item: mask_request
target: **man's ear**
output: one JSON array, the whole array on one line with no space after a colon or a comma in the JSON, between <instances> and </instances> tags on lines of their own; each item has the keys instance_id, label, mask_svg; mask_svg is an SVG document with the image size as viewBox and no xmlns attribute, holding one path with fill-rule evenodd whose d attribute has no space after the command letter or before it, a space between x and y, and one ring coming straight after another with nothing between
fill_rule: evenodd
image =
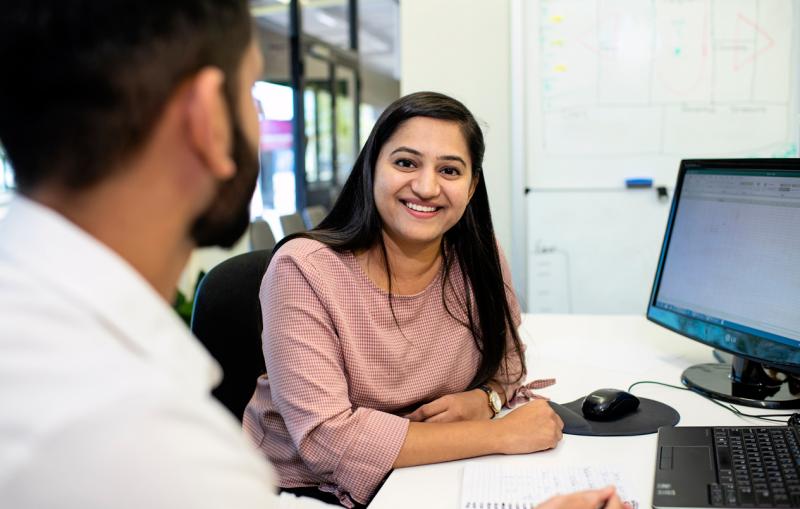
<instances>
[{"instance_id":1,"label":"man's ear","mask_svg":"<svg viewBox=\"0 0 800 509\"><path fill-rule=\"evenodd\" d=\"M236 166L231 156L231 121L223 90L224 74L220 69L213 67L205 67L193 76L188 83L187 113L189 141L198 155L217 179L226 181L235 174Z\"/></svg>"}]
</instances>

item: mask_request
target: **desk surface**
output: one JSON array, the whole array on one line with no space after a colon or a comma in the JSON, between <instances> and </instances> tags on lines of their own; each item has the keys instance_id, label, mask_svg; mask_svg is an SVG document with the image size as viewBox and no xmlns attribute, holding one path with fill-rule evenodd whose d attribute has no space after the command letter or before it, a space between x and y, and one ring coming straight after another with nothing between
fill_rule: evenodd
<instances>
[{"instance_id":1,"label":"desk surface","mask_svg":"<svg viewBox=\"0 0 800 509\"><path fill-rule=\"evenodd\" d=\"M521 337L528 347L526 354L530 378L557 378L557 384L537 392L559 403L567 403L603 387L627 389L630 384L644 379L679 385L681 372L690 365L714 361L711 348L650 323L642 316L524 315L521 329ZM369 507L376 509L410 507L457 508L460 500L463 467L467 461L501 461L509 465L522 464L542 467L601 465L620 469L641 508L650 508L657 434L631 437L590 437L566 435L554 450L518 456L494 456L394 470ZM671 404L681 415L680 426L733 425L768 425L766 421L739 417L693 393L650 384L633 387L633 394ZM750 409L752 413L765 414L766 410Z\"/></svg>"}]
</instances>

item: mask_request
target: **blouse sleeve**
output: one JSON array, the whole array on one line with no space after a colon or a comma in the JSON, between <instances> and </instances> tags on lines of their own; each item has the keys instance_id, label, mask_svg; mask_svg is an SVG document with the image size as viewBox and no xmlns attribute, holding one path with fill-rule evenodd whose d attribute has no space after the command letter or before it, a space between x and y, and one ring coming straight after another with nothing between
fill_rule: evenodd
<instances>
[{"instance_id":1,"label":"blouse sleeve","mask_svg":"<svg viewBox=\"0 0 800 509\"><path fill-rule=\"evenodd\" d=\"M408 420L388 413L366 408L354 408L350 398L339 338L326 304L334 296L326 295L325 284L309 262L279 253L270 265L261 288L261 299L264 317L263 347L273 403L282 417L301 458L309 469L335 486L341 499L342 491L360 503L366 503L390 470L404 443L409 424Z\"/></svg>"},{"instance_id":2,"label":"blouse sleeve","mask_svg":"<svg viewBox=\"0 0 800 509\"><path fill-rule=\"evenodd\" d=\"M506 406L512 408L520 403L542 397L532 393L533 389L543 388L555 383L555 379L537 380L525 383L527 372L523 367L523 363L520 354L524 357L526 347L525 343L520 343L520 350L519 355L514 345L510 330L507 336L505 361L501 365L497 374L493 380L502 386L506 397ZM514 329L518 330L521 323L521 310L513 286L510 270L502 249L498 244L498 249L508 305L512 320Z\"/></svg>"}]
</instances>

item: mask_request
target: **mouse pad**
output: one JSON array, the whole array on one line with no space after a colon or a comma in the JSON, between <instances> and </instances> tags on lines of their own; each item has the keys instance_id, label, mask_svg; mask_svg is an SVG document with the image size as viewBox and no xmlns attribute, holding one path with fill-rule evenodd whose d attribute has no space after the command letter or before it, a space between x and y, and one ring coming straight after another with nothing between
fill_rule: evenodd
<instances>
[{"instance_id":1,"label":"mouse pad","mask_svg":"<svg viewBox=\"0 0 800 509\"><path fill-rule=\"evenodd\" d=\"M630 436L656 433L659 427L676 425L680 419L680 414L673 408L660 402L644 398L639 398L640 404L636 411L613 421L597 421L586 419L583 415L581 409L584 397L563 405L550 401L549 404L564 422L563 433L575 435L598 436Z\"/></svg>"}]
</instances>

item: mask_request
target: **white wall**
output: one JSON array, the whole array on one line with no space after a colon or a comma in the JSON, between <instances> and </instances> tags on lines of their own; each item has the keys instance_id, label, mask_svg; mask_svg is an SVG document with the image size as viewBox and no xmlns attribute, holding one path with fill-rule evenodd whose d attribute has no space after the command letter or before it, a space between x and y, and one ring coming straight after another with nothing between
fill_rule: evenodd
<instances>
[{"instance_id":1,"label":"white wall","mask_svg":"<svg viewBox=\"0 0 800 509\"><path fill-rule=\"evenodd\" d=\"M511 249L511 228L510 87L510 7L508 1L464 0L402 0L400 4L401 94L424 90L438 91L459 99L470 109L482 125L486 139L485 176L496 234L508 257Z\"/></svg>"}]
</instances>

